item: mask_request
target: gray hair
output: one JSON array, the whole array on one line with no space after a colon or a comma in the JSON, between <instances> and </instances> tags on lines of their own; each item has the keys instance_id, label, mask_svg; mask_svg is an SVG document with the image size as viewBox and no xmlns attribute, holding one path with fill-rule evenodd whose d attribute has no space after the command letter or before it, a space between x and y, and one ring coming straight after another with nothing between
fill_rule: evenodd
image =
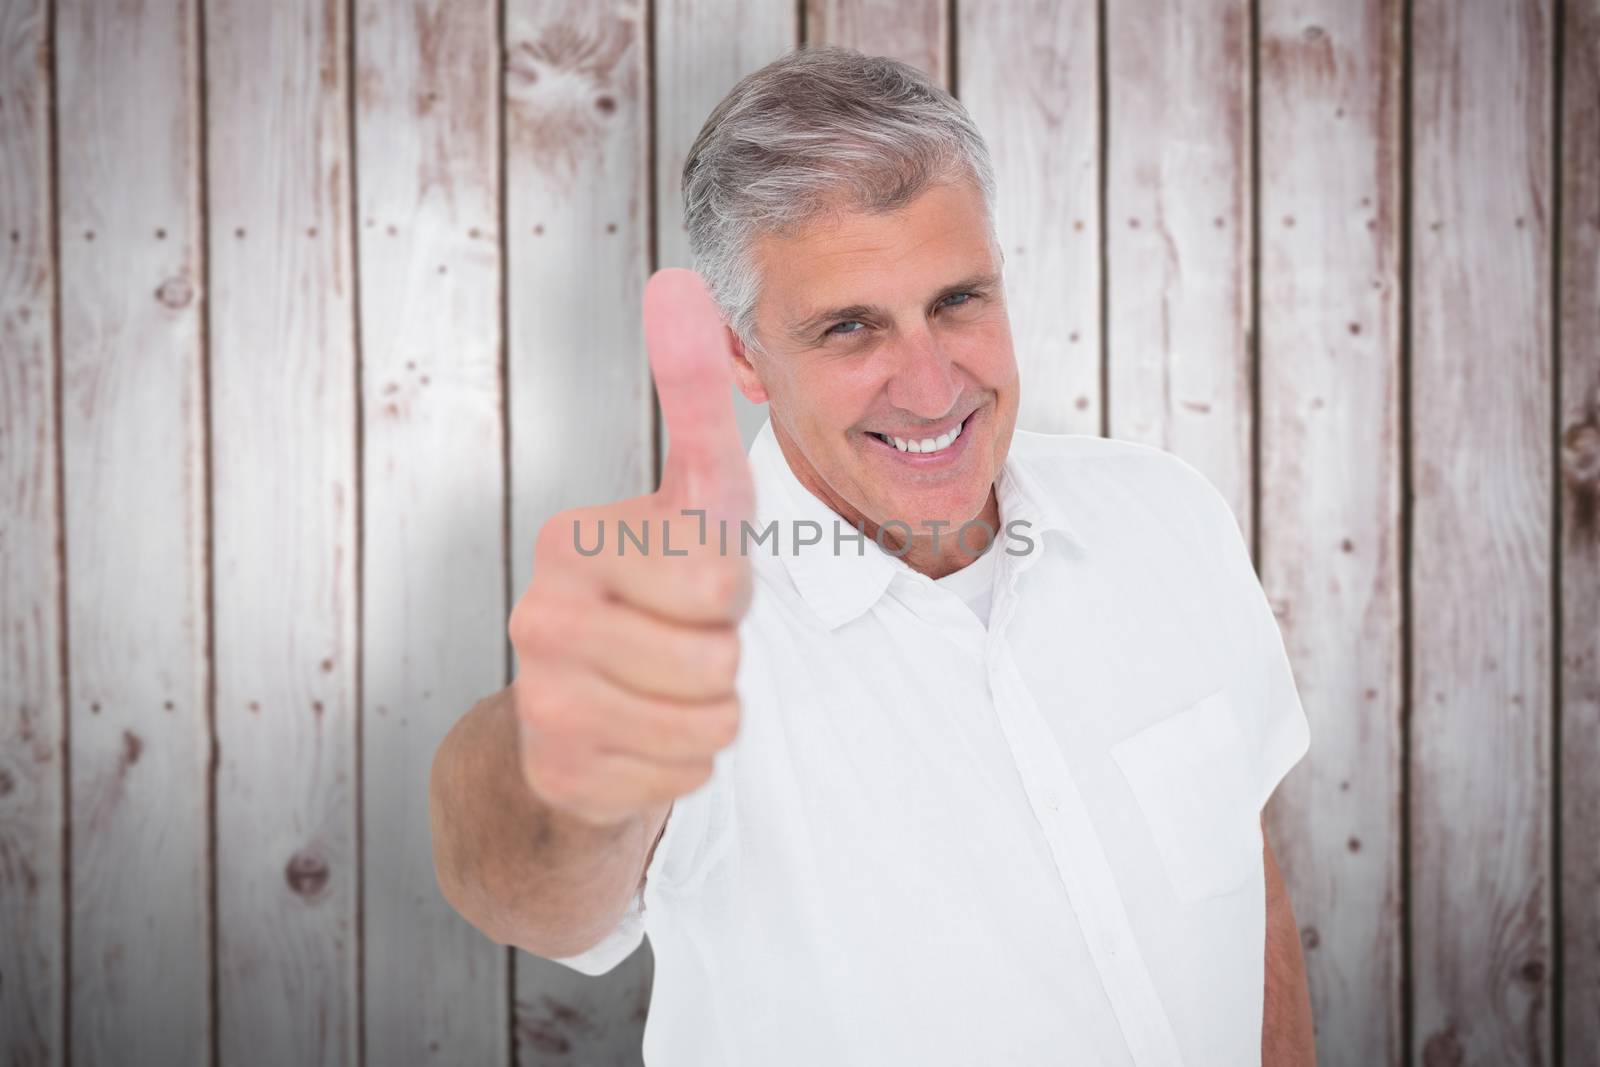
<instances>
[{"instance_id":1,"label":"gray hair","mask_svg":"<svg viewBox=\"0 0 1600 1067\"><path fill-rule=\"evenodd\" d=\"M729 326L747 346L761 350L753 331L759 285L752 248L762 234L790 235L820 215L842 209L884 213L902 207L935 182L966 179L975 183L982 194L991 238L994 232L995 183L987 146L965 107L916 68L892 59L828 45L796 49L741 79L710 114L687 156L682 178L684 214L693 261Z\"/></svg>"}]
</instances>

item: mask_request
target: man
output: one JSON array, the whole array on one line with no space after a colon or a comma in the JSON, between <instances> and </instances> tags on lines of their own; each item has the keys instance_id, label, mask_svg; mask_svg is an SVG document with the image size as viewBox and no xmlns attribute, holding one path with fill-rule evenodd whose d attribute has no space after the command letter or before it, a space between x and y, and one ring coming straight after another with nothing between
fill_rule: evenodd
<instances>
[{"instance_id":1,"label":"man","mask_svg":"<svg viewBox=\"0 0 1600 1067\"><path fill-rule=\"evenodd\" d=\"M712 114L685 164L685 215L699 272L660 271L645 291L646 339L671 445L657 494L554 516L540 533L533 579L509 621L519 666L515 684L468 712L439 749L430 790L438 876L448 900L490 938L600 974L652 935L656 978L643 1049L649 1065L1297 1065L1314 1063L1309 1003L1294 917L1259 821L1270 792L1309 747L1309 734L1279 633L1226 502L1194 468L1157 448L1081 435L1053 436L1015 430L1020 393L992 219L993 181L984 142L959 104L908 66L836 48L794 52L740 82ZM771 416L746 457L729 402L728 376Z\"/></svg>"}]
</instances>

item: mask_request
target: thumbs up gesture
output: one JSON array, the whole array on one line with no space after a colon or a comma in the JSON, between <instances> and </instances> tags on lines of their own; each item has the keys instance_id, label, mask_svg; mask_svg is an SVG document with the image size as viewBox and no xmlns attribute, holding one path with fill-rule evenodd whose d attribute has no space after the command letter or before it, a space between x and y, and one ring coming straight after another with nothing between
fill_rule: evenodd
<instances>
[{"instance_id":1,"label":"thumbs up gesture","mask_svg":"<svg viewBox=\"0 0 1600 1067\"><path fill-rule=\"evenodd\" d=\"M657 271L644 289L644 328L650 363L669 437L669 453L657 492L603 506L562 511L546 522L537 538L533 578L512 612L508 628L519 667L512 689L520 728L522 769L529 786L545 803L597 826L613 825L662 808L708 780L715 753L735 740L741 716L734 684L740 649L736 626L748 607L752 583L749 561L738 551L740 522L750 517L755 489L732 408L729 357L725 329L702 280L689 269ZM729 552L720 552L719 523L727 523ZM648 548L620 536L623 525Z\"/></svg>"}]
</instances>

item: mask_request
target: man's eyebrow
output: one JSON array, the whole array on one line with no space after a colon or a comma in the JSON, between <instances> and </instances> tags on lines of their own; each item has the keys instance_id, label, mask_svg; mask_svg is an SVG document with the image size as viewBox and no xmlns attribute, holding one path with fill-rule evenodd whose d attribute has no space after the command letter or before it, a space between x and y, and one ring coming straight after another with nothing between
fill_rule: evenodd
<instances>
[{"instance_id":1,"label":"man's eyebrow","mask_svg":"<svg viewBox=\"0 0 1600 1067\"><path fill-rule=\"evenodd\" d=\"M826 324L836 321L845 321L881 314L882 309L876 306L857 304L827 310L813 314L793 325L789 328L797 337L807 339L817 330ZM999 283L1000 272L987 272L965 278L941 288L932 299L934 303L961 292L991 289Z\"/></svg>"},{"instance_id":2,"label":"man's eyebrow","mask_svg":"<svg viewBox=\"0 0 1600 1067\"><path fill-rule=\"evenodd\" d=\"M792 333L800 338L807 339L817 330L827 323L834 321L841 321L872 316L882 310L874 306L857 304L818 312L791 326Z\"/></svg>"}]
</instances>

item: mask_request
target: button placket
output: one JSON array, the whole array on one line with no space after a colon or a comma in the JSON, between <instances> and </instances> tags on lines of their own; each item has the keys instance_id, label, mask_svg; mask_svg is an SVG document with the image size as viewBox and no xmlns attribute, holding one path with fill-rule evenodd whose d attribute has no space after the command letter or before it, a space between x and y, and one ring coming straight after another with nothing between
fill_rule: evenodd
<instances>
[{"instance_id":1,"label":"button placket","mask_svg":"<svg viewBox=\"0 0 1600 1067\"><path fill-rule=\"evenodd\" d=\"M1017 608L1016 571L1012 569L1001 585L986 658L995 710L1009 749L1038 818L1072 906L1078 916L1096 968L1136 1067L1181 1067L1182 1060L1171 1025L1138 947L1114 876L1083 799L1050 730L1026 686L1004 639Z\"/></svg>"}]
</instances>

